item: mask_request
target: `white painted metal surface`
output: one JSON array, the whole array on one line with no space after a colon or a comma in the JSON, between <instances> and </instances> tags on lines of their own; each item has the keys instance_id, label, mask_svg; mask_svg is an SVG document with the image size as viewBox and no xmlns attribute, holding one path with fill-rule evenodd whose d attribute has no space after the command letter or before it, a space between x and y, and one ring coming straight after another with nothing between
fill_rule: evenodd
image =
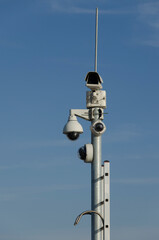
<instances>
[{"instance_id":1,"label":"white painted metal surface","mask_svg":"<svg viewBox=\"0 0 159 240\"><path fill-rule=\"evenodd\" d=\"M104 172L103 170L104 176L103 192L104 198L104 206L103 210L104 209L103 213L105 214L103 215L104 221L104 240L110 240L110 163L109 161L105 161L104 164Z\"/></svg>"},{"instance_id":2,"label":"white painted metal surface","mask_svg":"<svg viewBox=\"0 0 159 240\"><path fill-rule=\"evenodd\" d=\"M93 159L93 145L91 144L87 144L85 145L86 149L86 156L85 163L92 163Z\"/></svg>"},{"instance_id":3,"label":"white painted metal surface","mask_svg":"<svg viewBox=\"0 0 159 240\"><path fill-rule=\"evenodd\" d=\"M101 214L101 206L100 208L101 202L101 136L95 136L92 132L92 141L94 152L93 163L92 161L91 168L91 202L92 200L91 209L94 211L96 211ZM102 235L102 225L100 220L97 216L93 215L92 214L91 235L91 240L100 240ZM92 125L99 117L98 110L96 107L95 112L95 119L96 120L92 121Z\"/></svg>"},{"instance_id":4,"label":"white painted metal surface","mask_svg":"<svg viewBox=\"0 0 159 240\"><path fill-rule=\"evenodd\" d=\"M74 131L79 133L83 133L83 129L81 125L77 120L76 116L75 115L71 115L70 117L69 115L68 121L64 127L63 132L65 134L69 133L67 132L72 132Z\"/></svg>"},{"instance_id":5,"label":"white painted metal surface","mask_svg":"<svg viewBox=\"0 0 159 240\"><path fill-rule=\"evenodd\" d=\"M104 163L101 167L101 207L100 205L101 209L101 214L104 220ZM102 236L101 240L104 240L104 228L105 220L104 222L102 232Z\"/></svg>"},{"instance_id":6,"label":"white painted metal surface","mask_svg":"<svg viewBox=\"0 0 159 240\"><path fill-rule=\"evenodd\" d=\"M98 73L97 72L97 53L98 31L98 9L96 9L96 32L95 55L95 72L90 72L87 74L86 81L87 81L86 86L90 88L92 91L87 92L87 109L70 109L70 117L69 121L66 125L63 132L66 133L71 130L76 130L76 132L81 133L84 131L77 121L75 115L86 120L91 121L91 145L86 145L87 149L86 150L90 153L90 158L87 159L87 162L91 163L91 211L86 211L79 215L75 222L75 226L79 222L82 216L86 214L91 214L91 240L110 240L110 167L109 161L105 161L103 166L101 166L102 162L101 149L101 140L102 135L106 129L105 124L101 121L104 117L103 109L106 108L106 92L100 90L102 87L101 83L103 82ZM85 157L80 158L84 161ZM76 129L73 128L76 123Z\"/></svg>"},{"instance_id":7,"label":"white painted metal surface","mask_svg":"<svg viewBox=\"0 0 159 240\"><path fill-rule=\"evenodd\" d=\"M106 91L102 90L97 90L93 92L91 91L87 91L86 96L87 108L93 108L91 107L95 108L94 107L106 108Z\"/></svg>"}]
</instances>

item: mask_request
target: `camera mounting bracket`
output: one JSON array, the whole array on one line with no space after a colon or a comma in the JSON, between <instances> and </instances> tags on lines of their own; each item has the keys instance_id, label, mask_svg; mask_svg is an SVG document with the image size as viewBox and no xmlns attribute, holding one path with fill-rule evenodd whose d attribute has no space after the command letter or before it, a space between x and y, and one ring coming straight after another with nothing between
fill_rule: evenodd
<instances>
[{"instance_id":1,"label":"camera mounting bracket","mask_svg":"<svg viewBox=\"0 0 159 240\"><path fill-rule=\"evenodd\" d=\"M89 109L70 109L70 116L76 116L86 120L91 121L94 119L95 119L95 114L94 112L95 108L91 108ZM99 113L99 119L102 120L104 119L104 113L103 108L100 108L98 109Z\"/></svg>"},{"instance_id":2,"label":"camera mounting bracket","mask_svg":"<svg viewBox=\"0 0 159 240\"><path fill-rule=\"evenodd\" d=\"M89 121L91 120L89 114L90 116L89 111L88 109L71 109L70 112L71 117L73 115L74 115Z\"/></svg>"}]
</instances>

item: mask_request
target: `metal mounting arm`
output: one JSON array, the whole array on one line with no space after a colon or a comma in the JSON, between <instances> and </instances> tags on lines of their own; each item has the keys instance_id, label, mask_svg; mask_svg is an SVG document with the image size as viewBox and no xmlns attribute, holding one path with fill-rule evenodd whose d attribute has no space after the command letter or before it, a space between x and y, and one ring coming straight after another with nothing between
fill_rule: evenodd
<instances>
[{"instance_id":1,"label":"metal mounting arm","mask_svg":"<svg viewBox=\"0 0 159 240\"><path fill-rule=\"evenodd\" d=\"M71 109L70 112L71 117L73 115L74 115L89 121L90 120L89 113L89 109Z\"/></svg>"},{"instance_id":2,"label":"metal mounting arm","mask_svg":"<svg viewBox=\"0 0 159 240\"><path fill-rule=\"evenodd\" d=\"M104 228L104 220L100 213L97 212L92 210L90 210L82 212L80 215L78 215L74 223L74 225L76 225L80 222L80 218L81 219L83 215L89 215L96 214L101 218L103 225Z\"/></svg>"}]
</instances>

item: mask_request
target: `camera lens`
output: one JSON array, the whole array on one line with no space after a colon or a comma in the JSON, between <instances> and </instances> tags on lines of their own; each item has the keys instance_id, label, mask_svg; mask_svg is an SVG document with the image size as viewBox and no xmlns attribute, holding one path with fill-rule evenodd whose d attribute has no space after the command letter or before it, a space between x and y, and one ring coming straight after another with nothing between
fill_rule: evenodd
<instances>
[{"instance_id":1,"label":"camera lens","mask_svg":"<svg viewBox=\"0 0 159 240\"><path fill-rule=\"evenodd\" d=\"M104 127L105 126L101 123L97 123L97 125L96 123L94 129L98 132L99 132L103 131Z\"/></svg>"},{"instance_id":2,"label":"camera lens","mask_svg":"<svg viewBox=\"0 0 159 240\"><path fill-rule=\"evenodd\" d=\"M84 146L80 148L78 152L79 156L81 160L85 160L86 158L86 147Z\"/></svg>"},{"instance_id":3,"label":"camera lens","mask_svg":"<svg viewBox=\"0 0 159 240\"><path fill-rule=\"evenodd\" d=\"M67 132L67 137L71 140L73 141L77 139L78 139L80 133L76 132L69 132L68 134Z\"/></svg>"}]
</instances>

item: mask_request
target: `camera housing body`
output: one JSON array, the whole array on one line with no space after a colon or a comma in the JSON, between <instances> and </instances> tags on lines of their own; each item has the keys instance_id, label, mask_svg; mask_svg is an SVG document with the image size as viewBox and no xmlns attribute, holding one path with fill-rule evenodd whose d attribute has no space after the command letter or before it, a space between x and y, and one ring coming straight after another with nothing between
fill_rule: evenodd
<instances>
[{"instance_id":1,"label":"camera housing body","mask_svg":"<svg viewBox=\"0 0 159 240\"><path fill-rule=\"evenodd\" d=\"M95 121L93 124L92 124L90 128L92 133L96 136L100 136L101 135L106 131L106 127L104 123L100 120Z\"/></svg>"},{"instance_id":2,"label":"camera housing body","mask_svg":"<svg viewBox=\"0 0 159 240\"><path fill-rule=\"evenodd\" d=\"M91 144L85 144L85 145L81 147L78 151L79 158L85 162L86 163L92 163L93 159L93 145Z\"/></svg>"},{"instance_id":3,"label":"camera housing body","mask_svg":"<svg viewBox=\"0 0 159 240\"><path fill-rule=\"evenodd\" d=\"M70 115L68 119L68 121L64 127L63 129L63 133L66 134L69 139L73 141L77 139L78 139L80 134L83 133L83 129L81 125L77 120L77 119L75 115Z\"/></svg>"},{"instance_id":4,"label":"camera housing body","mask_svg":"<svg viewBox=\"0 0 159 240\"><path fill-rule=\"evenodd\" d=\"M106 108L106 91L100 90L101 88L102 90L102 85L103 81L99 74L96 72L88 72L85 79L86 83L86 86L91 89L91 91L87 91L86 96L87 109L88 108L96 108L94 107Z\"/></svg>"},{"instance_id":5,"label":"camera housing body","mask_svg":"<svg viewBox=\"0 0 159 240\"><path fill-rule=\"evenodd\" d=\"M86 94L86 100L87 108L96 108L94 107L106 108L106 91L102 90L98 90L94 91L87 91Z\"/></svg>"}]
</instances>

